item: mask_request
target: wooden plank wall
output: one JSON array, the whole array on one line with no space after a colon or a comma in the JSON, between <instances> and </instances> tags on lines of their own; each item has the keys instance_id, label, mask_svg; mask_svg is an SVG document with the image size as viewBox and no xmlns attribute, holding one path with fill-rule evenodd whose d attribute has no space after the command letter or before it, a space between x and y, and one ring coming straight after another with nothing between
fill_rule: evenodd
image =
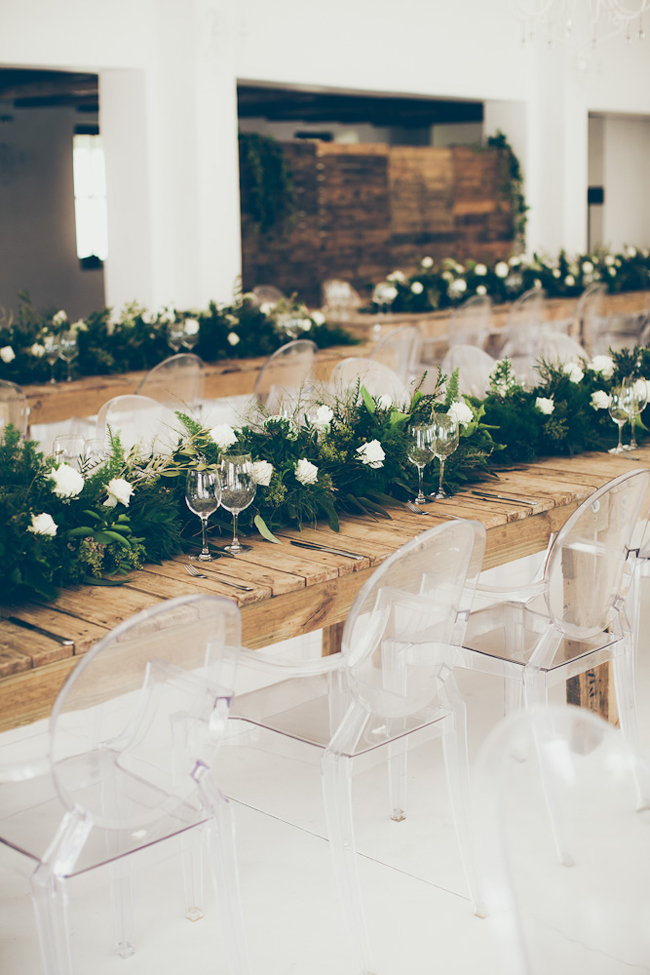
<instances>
[{"instance_id":1,"label":"wooden plank wall","mask_svg":"<svg viewBox=\"0 0 650 975\"><path fill-rule=\"evenodd\" d=\"M398 267L408 271L424 255L488 261L509 254L513 233L509 198L504 195L506 158L497 150L474 151L471 147L440 148L310 142L282 144L295 185L298 208L291 231L260 236L247 210L247 199L242 198L243 287L248 290L260 283L274 284L286 293L297 291L308 304L320 304L320 283L329 277L343 277L360 289Z\"/></svg>"}]
</instances>

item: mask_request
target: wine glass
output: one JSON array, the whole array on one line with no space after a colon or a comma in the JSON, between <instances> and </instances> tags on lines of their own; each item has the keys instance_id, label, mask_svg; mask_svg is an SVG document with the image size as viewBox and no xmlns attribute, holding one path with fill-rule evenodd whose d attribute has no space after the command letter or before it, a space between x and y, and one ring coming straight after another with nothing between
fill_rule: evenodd
<instances>
[{"instance_id":1,"label":"wine glass","mask_svg":"<svg viewBox=\"0 0 650 975\"><path fill-rule=\"evenodd\" d=\"M91 438L86 440L84 447L82 461L84 469L90 471L100 466L106 461L107 457L106 445L104 440L100 438Z\"/></svg>"},{"instance_id":2,"label":"wine glass","mask_svg":"<svg viewBox=\"0 0 650 975\"><path fill-rule=\"evenodd\" d=\"M625 449L622 444L622 430L627 421L631 419L633 403L633 394L631 386L623 384L624 385L613 387L610 391L610 400L608 409L610 416L618 426L618 443L616 447L610 448L609 452L615 454L625 453Z\"/></svg>"},{"instance_id":3,"label":"wine glass","mask_svg":"<svg viewBox=\"0 0 650 975\"><path fill-rule=\"evenodd\" d=\"M213 560L206 541L206 526L210 515L216 511L220 504L221 494L220 480L217 472L206 470L191 470L187 472L185 498L188 508L201 519L202 535L202 549L199 555L189 557L202 562Z\"/></svg>"},{"instance_id":4,"label":"wine glass","mask_svg":"<svg viewBox=\"0 0 650 975\"><path fill-rule=\"evenodd\" d=\"M71 381L70 367L72 362L78 355L78 347L77 336L75 332L71 330L61 334L60 339L60 358L66 362L67 368L67 382Z\"/></svg>"},{"instance_id":5,"label":"wine glass","mask_svg":"<svg viewBox=\"0 0 650 975\"><path fill-rule=\"evenodd\" d=\"M45 357L50 365L51 371L51 377L49 381L50 384L56 384L56 381L54 377L54 366L60 357L61 348L59 338L53 335L49 335L44 337L43 343L45 348Z\"/></svg>"},{"instance_id":6,"label":"wine glass","mask_svg":"<svg viewBox=\"0 0 650 975\"><path fill-rule=\"evenodd\" d=\"M631 377L624 380L623 386L631 386L631 397L630 401L631 405L630 421L631 427L631 439L629 445L624 445L624 449L629 451L638 449L635 433L636 418L639 416L647 404L648 398L648 391L645 379L641 378L635 379Z\"/></svg>"},{"instance_id":7,"label":"wine glass","mask_svg":"<svg viewBox=\"0 0 650 975\"><path fill-rule=\"evenodd\" d=\"M459 439L459 426L455 419L447 414L440 413L434 415L432 419L434 455L440 462L440 474L438 491L435 496L438 500L447 496L443 489L443 481L445 461L457 448Z\"/></svg>"},{"instance_id":8,"label":"wine glass","mask_svg":"<svg viewBox=\"0 0 650 975\"><path fill-rule=\"evenodd\" d=\"M200 327L198 322L193 319L188 319L183 324L183 332L182 345L190 351L196 346L200 336Z\"/></svg>"},{"instance_id":9,"label":"wine glass","mask_svg":"<svg viewBox=\"0 0 650 975\"><path fill-rule=\"evenodd\" d=\"M221 506L233 514L233 541L228 545L222 547L225 551L235 554L251 550L251 546L241 544L237 536L237 520L238 514L252 503L256 492L256 485L252 477L252 460L250 454L232 454L222 456L220 468L221 488Z\"/></svg>"},{"instance_id":10,"label":"wine glass","mask_svg":"<svg viewBox=\"0 0 650 975\"><path fill-rule=\"evenodd\" d=\"M429 424L421 424L408 427L408 442L407 453L409 461L418 467L418 477L419 485L418 494L414 501L417 505L427 503L427 499L423 492L423 475L424 467L434 458L434 427Z\"/></svg>"},{"instance_id":11,"label":"wine glass","mask_svg":"<svg viewBox=\"0 0 650 975\"><path fill-rule=\"evenodd\" d=\"M185 335L183 322L178 322L174 321L169 324L167 331L167 342L175 354L178 354L184 341Z\"/></svg>"},{"instance_id":12,"label":"wine glass","mask_svg":"<svg viewBox=\"0 0 650 975\"><path fill-rule=\"evenodd\" d=\"M54 437L52 444L52 453L56 460L57 464L65 463L79 470L81 466L81 458L84 453L86 441L82 435L74 434L63 434Z\"/></svg>"}]
</instances>

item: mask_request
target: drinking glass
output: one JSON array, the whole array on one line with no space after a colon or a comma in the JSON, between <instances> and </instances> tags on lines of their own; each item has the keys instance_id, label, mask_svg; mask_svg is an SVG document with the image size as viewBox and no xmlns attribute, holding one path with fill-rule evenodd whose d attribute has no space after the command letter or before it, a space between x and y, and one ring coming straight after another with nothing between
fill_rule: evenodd
<instances>
[{"instance_id":1,"label":"drinking glass","mask_svg":"<svg viewBox=\"0 0 650 975\"><path fill-rule=\"evenodd\" d=\"M54 437L52 445L52 453L58 464L65 463L79 470L81 466L81 458L84 453L86 441L82 435L74 434L65 434Z\"/></svg>"},{"instance_id":2,"label":"drinking glass","mask_svg":"<svg viewBox=\"0 0 650 975\"><path fill-rule=\"evenodd\" d=\"M447 497L443 489L443 483L444 469L446 458L452 454L458 446L459 438L459 427L455 419L447 414L434 414L432 421L434 450L434 456L440 461L440 473L438 490L435 497L439 499Z\"/></svg>"},{"instance_id":3,"label":"drinking glass","mask_svg":"<svg viewBox=\"0 0 650 975\"><path fill-rule=\"evenodd\" d=\"M609 452L615 454L620 454L626 452L622 444L622 431L625 424L632 417L633 395L631 386L623 384L623 385L612 388L610 392L610 400L608 409L610 416L618 426L618 442L617 446L610 449Z\"/></svg>"},{"instance_id":4,"label":"drinking glass","mask_svg":"<svg viewBox=\"0 0 650 975\"><path fill-rule=\"evenodd\" d=\"M78 356L78 347L77 336L74 331L68 331L61 334L60 339L60 358L66 362L67 368L67 374L66 381L70 383L71 379L70 369L72 361Z\"/></svg>"},{"instance_id":5,"label":"drinking glass","mask_svg":"<svg viewBox=\"0 0 650 975\"><path fill-rule=\"evenodd\" d=\"M190 351L195 347L201 334L198 328L194 332L191 327L189 331L187 321L184 325L183 330L182 345Z\"/></svg>"},{"instance_id":6,"label":"drinking glass","mask_svg":"<svg viewBox=\"0 0 650 975\"><path fill-rule=\"evenodd\" d=\"M60 357L61 348L58 336L49 335L44 337L43 343L45 348L45 357L50 365L51 371L50 384L56 384L56 381L54 377L54 366Z\"/></svg>"},{"instance_id":7,"label":"drinking glass","mask_svg":"<svg viewBox=\"0 0 650 975\"><path fill-rule=\"evenodd\" d=\"M183 322L171 322L168 327L167 332L167 340L168 344L172 349L174 353L178 354L184 341L185 335Z\"/></svg>"},{"instance_id":8,"label":"drinking glass","mask_svg":"<svg viewBox=\"0 0 650 975\"><path fill-rule=\"evenodd\" d=\"M635 433L636 420L647 404L648 398L648 391L645 379L631 377L624 380L623 386L631 386L630 400L631 406L630 422L631 426L631 439L629 445L624 445L624 449L629 451L638 449Z\"/></svg>"},{"instance_id":9,"label":"drinking glass","mask_svg":"<svg viewBox=\"0 0 650 975\"><path fill-rule=\"evenodd\" d=\"M418 467L418 494L413 503L418 504L428 503L423 491L423 472L425 467L434 458L434 427L429 424L420 424L408 427L408 442L407 453L409 461Z\"/></svg>"},{"instance_id":10,"label":"drinking glass","mask_svg":"<svg viewBox=\"0 0 650 975\"><path fill-rule=\"evenodd\" d=\"M219 507L221 496L220 480L216 471L206 471L190 470L187 475L185 497L188 508L201 519L202 535L202 549L198 556L189 556L193 559L202 562L214 560L207 545L206 534L206 528L209 517Z\"/></svg>"},{"instance_id":11,"label":"drinking glass","mask_svg":"<svg viewBox=\"0 0 650 975\"><path fill-rule=\"evenodd\" d=\"M229 545L223 546L224 550L234 554L251 550L251 546L241 544L237 536L237 522L238 514L252 503L256 492L256 485L252 477L252 460L250 454L231 454L222 456L220 468L221 490L221 506L233 514L233 540Z\"/></svg>"},{"instance_id":12,"label":"drinking glass","mask_svg":"<svg viewBox=\"0 0 650 975\"><path fill-rule=\"evenodd\" d=\"M86 440L83 452L83 466L85 470L92 470L104 463L107 458L106 443L100 438L92 438Z\"/></svg>"}]
</instances>

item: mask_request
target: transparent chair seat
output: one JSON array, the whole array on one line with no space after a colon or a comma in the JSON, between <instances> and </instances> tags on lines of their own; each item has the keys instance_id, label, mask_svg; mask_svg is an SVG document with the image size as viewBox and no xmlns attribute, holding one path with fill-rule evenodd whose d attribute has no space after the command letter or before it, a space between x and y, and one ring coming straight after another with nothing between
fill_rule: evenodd
<instances>
[{"instance_id":1,"label":"transparent chair seat","mask_svg":"<svg viewBox=\"0 0 650 975\"><path fill-rule=\"evenodd\" d=\"M535 354L539 338L544 330L544 310L545 292L541 289L530 289L518 298L511 307L503 332L503 345L499 357L511 357L515 355L531 355Z\"/></svg>"},{"instance_id":2,"label":"transparent chair seat","mask_svg":"<svg viewBox=\"0 0 650 975\"><path fill-rule=\"evenodd\" d=\"M193 353L180 353L166 359L150 370L140 383L136 391L138 395L146 396L163 404L174 410L194 411L198 402L204 397L205 378L203 360Z\"/></svg>"},{"instance_id":3,"label":"transparent chair seat","mask_svg":"<svg viewBox=\"0 0 650 975\"><path fill-rule=\"evenodd\" d=\"M497 362L486 352L476 345L468 345L458 344L451 347L442 361L441 370L447 375L451 375L457 368L459 372L459 390L462 394L482 398L486 396L489 389L490 376Z\"/></svg>"},{"instance_id":4,"label":"transparent chair seat","mask_svg":"<svg viewBox=\"0 0 650 975\"><path fill-rule=\"evenodd\" d=\"M396 403L403 403L408 395L407 387L398 374L383 362L379 362L373 359L365 359L361 357L349 357L336 363L330 375L330 384L335 392L352 388L359 382L366 388L370 395L375 397L388 396Z\"/></svg>"},{"instance_id":5,"label":"transparent chair seat","mask_svg":"<svg viewBox=\"0 0 650 975\"><path fill-rule=\"evenodd\" d=\"M310 340L295 340L283 346L270 356L257 377L254 389L254 396L267 412L272 414L284 411L292 413L312 376L317 352L317 345Z\"/></svg>"},{"instance_id":6,"label":"transparent chair seat","mask_svg":"<svg viewBox=\"0 0 650 975\"><path fill-rule=\"evenodd\" d=\"M171 408L147 396L135 394L115 397L103 405L98 414L96 430L98 438L109 444L109 430L119 434L122 445L127 453L137 445L145 455L154 452L169 453L177 446L180 426L180 422Z\"/></svg>"},{"instance_id":7,"label":"transparent chair seat","mask_svg":"<svg viewBox=\"0 0 650 975\"><path fill-rule=\"evenodd\" d=\"M454 312L449 321L447 337L449 346L458 345L474 345L484 349L489 337L492 317L492 302L489 296L474 295L461 304Z\"/></svg>"},{"instance_id":8,"label":"transparent chair seat","mask_svg":"<svg viewBox=\"0 0 650 975\"><path fill-rule=\"evenodd\" d=\"M29 416L30 410L25 392L17 385L7 380L0 380L0 436L2 436L3 428L11 423L24 439L27 435L29 426Z\"/></svg>"},{"instance_id":9,"label":"transparent chair seat","mask_svg":"<svg viewBox=\"0 0 650 975\"><path fill-rule=\"evenodd\" d=\"M370 358L387 366L406 384L410 381L415 372L419 356L418 355L422 334L417 326L403 326L391 331L378 342L371 353Z\"/></svg>"}]
</instances>

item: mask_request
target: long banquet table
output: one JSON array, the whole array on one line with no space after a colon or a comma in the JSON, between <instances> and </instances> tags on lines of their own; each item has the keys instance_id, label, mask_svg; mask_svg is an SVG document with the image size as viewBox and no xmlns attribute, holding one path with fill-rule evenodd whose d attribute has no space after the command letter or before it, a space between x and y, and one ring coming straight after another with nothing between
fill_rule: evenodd
<instances>
[{"instance_id":1,"label":"long banquet table","mask_svg":"<svg viewBox=\"0 0 650 975\"><path fill-rule=\"evenodd\" d=\"M502 473L498 481L476 486L426 507L427 515L414 514L406 509L391 508L391 519L343 518L338 536L325 527L305 528L299 536L363 554L362 561L265 541L261 537L248 538L253 550L231 559L220 559L206 574L209 578L191 578L183 567L184 557L135 571L120 588L84 585L64 590L54 602L1 605L0 636L0 731L47 717L61 684L82 654L118 623L141 610L173 596L201 592L217 593L237 601L242 612L244 644L254 649L323 628L323 653L335 652L339 645L341 628L357 592L378 564L410 538L450 517L474 518L486 525L487 543L484 564L485 570L545 549L550 534L558 530L577 505L604 483L627 470L650 466L650 446L625 457L592 452L571 458L551 458ZM573 678L568 697L614 719L615 715L609 693L608 670ZM73 641L74 648L8 621L6 616L16 617ZM522 501L489 500L472 493L474 489L490 491ZM217 574L252 587L251 592L242 592L223 585ZM295 531L283 531L281 535L299 537Z\"/></svg>"}]
</instances>

